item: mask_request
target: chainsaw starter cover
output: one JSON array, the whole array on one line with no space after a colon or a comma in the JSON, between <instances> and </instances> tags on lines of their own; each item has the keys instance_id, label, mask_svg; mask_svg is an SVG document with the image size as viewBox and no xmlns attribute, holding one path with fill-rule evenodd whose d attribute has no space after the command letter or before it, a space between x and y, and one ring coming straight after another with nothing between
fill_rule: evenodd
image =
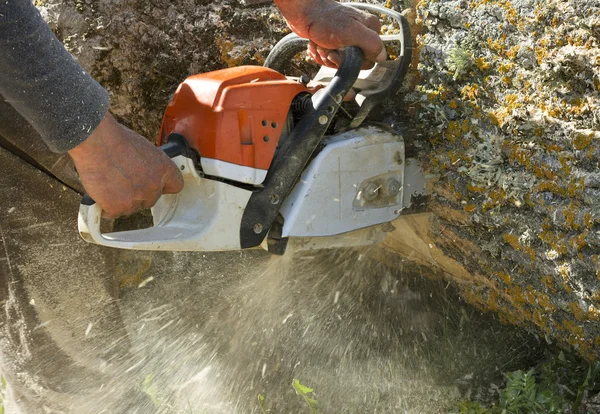
<instances>
[{"instance_id":1,"label":"chainsaw starter cover","mask_svg":"<svg viewBox=\"0 0 600 414\"><path fill-rule=\"evenodd\" d=\"M204 173L244 183L256 185L262 183L270 166L286 123L292 102L297 95L311 91L306 86L271 69L253 66L241 66L188 77L178 88L166 109L159 136L159 144L164 144L169 134L175 132L183 135L188 141L190 146L199 152Z\"/></svg>"}]
</instances>

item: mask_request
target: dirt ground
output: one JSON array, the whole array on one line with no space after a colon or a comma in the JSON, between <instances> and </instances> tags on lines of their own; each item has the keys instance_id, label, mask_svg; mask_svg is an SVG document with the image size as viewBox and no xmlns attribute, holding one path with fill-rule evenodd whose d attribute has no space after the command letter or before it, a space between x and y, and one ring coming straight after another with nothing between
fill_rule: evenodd
<instances>
[{"instance_id":1,"label":"dirt ground","mask_svg":"<svg viewBox=\"0 0 600 414\"><path fill-rule=\"evenodd\" d=\"M457 400L479 395L485 398L500 384L501 372L533 365L545 350L545 342L520 330L499 324L491 315L483 315L461 301L452 287L440 280L429 280L419 269L397 260L386 260L387 253L377 247L297 253L275 258L262 251L201 254L128 252L103 249L82 242L76 232L77 195L4 151L0 151L2 171L0 208L2 297L2 371L9 383L7 413L262 413L258 395L264 396L263 408L273 413L311 412L303 399L291 386L295 379L314 389L314 396L324 413L358 412L431 413L452 411ZM115 301L114 288L121 285L121 298ZM23 191L25 185L37 191Z\"/></svg>"}]
</instances>

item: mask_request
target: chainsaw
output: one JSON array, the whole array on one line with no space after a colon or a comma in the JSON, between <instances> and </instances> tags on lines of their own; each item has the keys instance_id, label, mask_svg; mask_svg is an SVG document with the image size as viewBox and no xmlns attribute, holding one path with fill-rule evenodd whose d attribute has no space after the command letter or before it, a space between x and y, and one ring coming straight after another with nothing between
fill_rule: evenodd
<instances>
[{"instance_id":1,"label":"chainsaw","mask_svg":"<svg viewBox=\"0 0 600 414\"><path fill-rule=\"evenodd\" d=\"M397 93L408 70L411 58L411 38L407 20L395 11L373 4L349 3L347 5L387 16L393 20L399 29L397 34L381 36L384 43L394 42L400 46L396 59L377 64L370 70L361 70L364 53L357 47L348 47L340 51L342 59L338 70L322 67L312 81L308 76L289 77L282 74L286 66L300 52L306 49L308 41L293 34L284 37L271 51L264 66L242 66L191 76L179 85L165 112L159 135L161 148L181 170L184 180L183 190L177 195L163 195L151 210L154 225L149 228L107 233L101 231L101 208L88 196L83 197L78 218L79 232L86 241L117 248L147 250L192 251L221 251L262 247L275 254L283 254L290 240L301 240L313 246L323 245L322 240L334 240L329 246L364 244L364 238L351 236L361 229L380 229L411 207L411 202L426 192L418 161L406 159L403 138L384 126L365 123L368 114L388 96ZM356 96L348 103L344 99L352 89Z\"/></svg>"}]
</instances>

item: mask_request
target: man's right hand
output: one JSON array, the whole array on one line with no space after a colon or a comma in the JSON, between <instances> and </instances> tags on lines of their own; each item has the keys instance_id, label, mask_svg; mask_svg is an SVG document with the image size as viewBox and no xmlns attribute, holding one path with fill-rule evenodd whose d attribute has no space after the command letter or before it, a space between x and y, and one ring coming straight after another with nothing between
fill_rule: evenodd
<instances>
[{"instance_id":1,"label":"man's right hand","mask_svg":"<svg viewBox=\"0 0 600 414\"><path fill-rule=\"evenodd\" d=\"M308 54L318 64L336 68L341 62L341 56L337 50L349 46L356 46L361 48L365 55L363 70L372 67L374 63L380 63L386 60L387 56L386 50L379 36L381 24L378 18L374 15L339 3L333 0L274 0L292 30L301 37L310 39Z\"/></svg>"},{"instance_id":2,"label":"man's right hand","mask_svg":"<svg viewBox=\"0 0 600 414\"><path fill-rule=\"evenodd\" d=\"M152 207L162 194L172 194L180 192L183 187L183 179L180 171L168 156L142 136L119 124L108 112L104 119L85 141L69 151L86 192L102 207L104 217L113 218L134 213L138 209Z\"/></svg>"}]
</instances>

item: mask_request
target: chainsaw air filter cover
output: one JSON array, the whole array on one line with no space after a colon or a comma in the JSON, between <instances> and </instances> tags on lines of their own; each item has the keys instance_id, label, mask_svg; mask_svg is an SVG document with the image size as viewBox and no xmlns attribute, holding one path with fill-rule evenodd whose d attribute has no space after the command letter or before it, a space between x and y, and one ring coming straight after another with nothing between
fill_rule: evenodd
<instances>
[{"instance_id":1,"label":"chainsaw air filter cover","mask_svg":"<svg viewBox=\"0 0 600 414\"><path fill-rule=\"evenodd\" d=\"M190 76L178 88L166 110L160 132L159 143L163 144L170 133L176 132L186 137L191 147L201 154L201 166L204 174L253 185L261 184L265 178L284 130L292 102L296 96L310 91L302 83L287 78L283 75L271 69L253 66L243 66Z\"/></svg>"}]
</instances>

